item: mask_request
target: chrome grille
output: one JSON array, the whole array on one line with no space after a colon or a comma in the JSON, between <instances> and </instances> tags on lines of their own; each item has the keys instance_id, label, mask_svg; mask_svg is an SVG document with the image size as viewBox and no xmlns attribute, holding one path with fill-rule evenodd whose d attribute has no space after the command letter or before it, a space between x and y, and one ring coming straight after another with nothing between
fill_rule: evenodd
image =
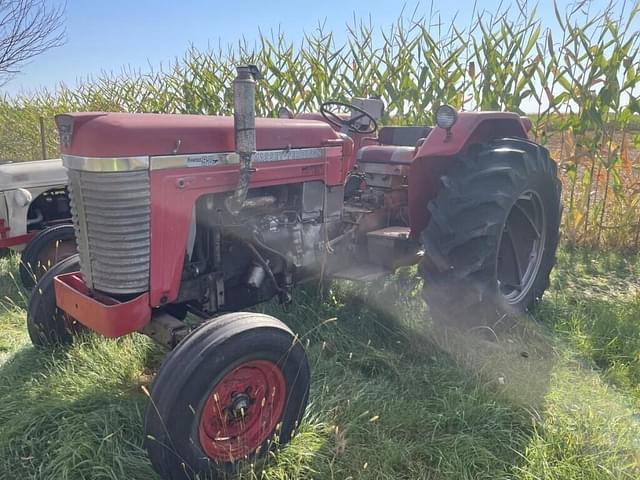
<instances>
[{"instance_id":1,"label":"chrome grille","mask_svg":"<svg viewBox=\"0 0 640 480\"><path fill-rule=\"evenodd\" d=\"M80 258L81 271L88 287L111 294L131 294L149 291L150 256L150 198L149 171L110 172L106 173L74 170L68 170L72 214Z\"/></svg>"}]
</instances>

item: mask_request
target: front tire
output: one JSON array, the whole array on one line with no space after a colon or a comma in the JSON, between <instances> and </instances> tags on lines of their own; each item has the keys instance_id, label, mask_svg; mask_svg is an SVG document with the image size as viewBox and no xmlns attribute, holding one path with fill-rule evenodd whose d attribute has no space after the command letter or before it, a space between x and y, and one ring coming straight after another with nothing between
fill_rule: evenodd
<instances>
[{"instance_id":1,"label":"front tire","mask_svg":"<svg viewBox=\"0 0 640 480\"><path fill-rule=\"evenodd\" d=\"M240 462L265 455L275 444L271 441L276 434L279 446L289 442L304 413L309 393L310 371L305 352L297 338L281 321L263 314L237 312L223 315L205 324L190 334L168 355L153 384L145 419L145 443L154 469L165 479L218 479L236 470Z\"/></svg>"},{"instance_id":2,"label":"front tire","mask_svg":"<svg viewBox=\"0 0 640 480\"><path fill-rule=\"evenodd\" d=\"M47 228L39 232L26 246L22 252L19 270L19 274L22 285L27 290L31 290L44 274L47 270L60 261L71 256L77 252L74 227L70 224L62 224Z\"/></svg>"},{"instance_id":3,"label":"front tire","mask_svg":"<svg viewBox=\"0 0 640 480\"><path fill-rule=\"evenodd\" d=\"M549 286L549 275L554 265L558 242L561 211L560 192L561 188L556 166L545 148L523 139L501 139L484 146L480 146L452 161L451 167L441 179L440 191L428 207L432 217L422 235L426 255L419 268L424 281L423 293L435 320L459 326L493 325L506 315L521 314L531 309Z\"/></svg>"},{"instance_id":4,"label":"front tire","mask_svg":"<svg viewBox=\"0 0 640 480\"><path fill-rule=\"evenodd\" d=\"M75 254L57 263L47 270L35 286L30 297L27 312L27 328L32 344L37 347L68 346L73 342L74 336L87 329L76 321L69 317L57 307L54 286L54 278L59 275L80 271L79 256Z\"/></svg>"}]
</instances>

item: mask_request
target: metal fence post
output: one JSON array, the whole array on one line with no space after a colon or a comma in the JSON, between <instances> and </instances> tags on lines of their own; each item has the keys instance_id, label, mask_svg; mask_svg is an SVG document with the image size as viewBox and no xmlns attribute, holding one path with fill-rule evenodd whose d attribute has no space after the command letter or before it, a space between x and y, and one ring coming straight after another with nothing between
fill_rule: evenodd
<instances>
[{"instance_id":1,"label":"metal fence post","mask_svg":"<svg viewBox=\"0 0 640 480\"><path fill-rule=\"evenodd\" d=\"M46 159L47 155L46 148L46 142L44 126L44 117L40 116L39 119L40 138L41 146L41 157L43 160Z\"/></svg>"}]
</instances>

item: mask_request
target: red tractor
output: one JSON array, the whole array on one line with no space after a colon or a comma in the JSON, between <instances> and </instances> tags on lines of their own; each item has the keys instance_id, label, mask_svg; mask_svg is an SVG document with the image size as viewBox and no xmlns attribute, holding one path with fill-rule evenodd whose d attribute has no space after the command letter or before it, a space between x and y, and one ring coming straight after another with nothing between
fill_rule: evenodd
<instances>
[{"instance_id":1,"label":"red tractor","mask_svg":"<svg viewBox=\"0 0 640 480\"><path fill-rule=\"evenodd\" d=\"M79 253L55 265L41 279L31 295L28 312L28 330L34 345L69 344L78 332L88 329L111 338L142 331L171 349L153 383L144 427L146 445L154 468L165 479L217 478L237 469L238 465L289 441L303 415L308 398L310 372L304 348L289 327L271 316L238 312L275 297L287 304L295 284L319 276L366 281L385 275L401 265L419 264L426 299L435 320L459 325L482 324L530 309L546 290L555 258L560 220L560 184L547 150L527 139L530 122L514 113L460 112L444 105L437 110L435 127L377 127L383 110L380 99L355 99L353 104L325 102L320 113L294 116L284 109L278 118L255 118L256 68L242 65L233 84L234 117L109 113L78 113L57 116L64 163L68 170L73 221Z\"/></svg>"}]
</instances>

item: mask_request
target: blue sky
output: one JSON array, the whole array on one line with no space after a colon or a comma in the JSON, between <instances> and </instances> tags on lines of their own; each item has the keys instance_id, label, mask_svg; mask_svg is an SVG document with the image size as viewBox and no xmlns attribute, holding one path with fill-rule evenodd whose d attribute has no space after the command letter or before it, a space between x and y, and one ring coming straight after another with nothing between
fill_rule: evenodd
<instances>
[{"instance_id":1,"label":"blue sky","mask_svg":"<svg viewBox=\"0 0 640 480\"><path fill-rule=\"evenodd\" d=\"M367 1L329 0L306 1L302 0L230 0L186 0L180 1L152 0L68 0L66 21L67 39L66 44L37 58L24 68L22 72L2 88L10 95L43 87L54 88L60 81L73 86L78 79L104 72L120 72L123 67L147 69L149 65L156 67L183 55L191 43L202 50L221 41L223 45L237 41L244 36L249 42L256 38L260 29L266 32L280 27L292 41L298 41L305 31L312 31L321 20L339 39L344 37L345 26L353 17L366 18L370 16L375 27L386 27L397 17L406 3L405 11L411 11L417 6L420 13L428 14L432 6L429 0L416 1L372 0ZM474 4L473 0L436 1L433 8L440 11L443 19L451 19L457 10L461 24L467 25ZM543 24L552 25L553 21L552 0L540 0L538 10ZM499 0L478 0L478 5L490 11L496 10ZM606 0L593 0L596 4L603 5ZM59 0L47 0L54 4Z\"/></svg>"}]
</instances>

